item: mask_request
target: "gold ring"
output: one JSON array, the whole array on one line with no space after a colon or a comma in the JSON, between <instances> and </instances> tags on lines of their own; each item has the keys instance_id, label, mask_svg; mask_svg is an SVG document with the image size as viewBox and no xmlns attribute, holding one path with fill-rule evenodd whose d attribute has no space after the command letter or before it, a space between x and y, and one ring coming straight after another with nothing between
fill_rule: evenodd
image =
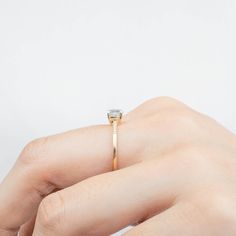
<instances>
[{"instance_id":1,"label":"gold ring","mask_svg":"<svg viewBox=\"0 0 236 236\"><path fill-rule=\"evenodd\" d=\"M121 121L123 112L121 110L115 109L111 109L113 110L109 110L107 114L108 118L109 121L112 126L112 138L113 150L112 167L112 171L117 170L118 168L118 135L117 133L118 129L118 125Z\"/></svg>"}]
</instances>

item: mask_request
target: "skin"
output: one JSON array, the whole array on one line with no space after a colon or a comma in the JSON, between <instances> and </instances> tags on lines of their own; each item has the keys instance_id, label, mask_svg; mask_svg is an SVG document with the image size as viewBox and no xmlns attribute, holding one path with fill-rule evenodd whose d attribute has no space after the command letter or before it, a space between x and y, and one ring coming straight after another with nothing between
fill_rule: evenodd
<instances>
[{"instance_id":1,"label":"skin","mask_svg":"<svg viewBox=\"0 0 236 236\"><path fill-rule=\"evenodd\" d=\"M110 125L102 125L87 127L32 141L24 148L12 169L0 185L0 236L15 236L19 232L21 236L58 236L65 235L69 236L88 235L104 236L109 235L129 225L135 225L125 236L171 236L175 235L190 236L236 236L236 136L212 119L191 109L182 103L171 98L162 97L147 101L126 115L119 126L118 142L119 152L119 170L111 172L112 143L111 134L112 130Z\"/></svg>"}]
</instances>

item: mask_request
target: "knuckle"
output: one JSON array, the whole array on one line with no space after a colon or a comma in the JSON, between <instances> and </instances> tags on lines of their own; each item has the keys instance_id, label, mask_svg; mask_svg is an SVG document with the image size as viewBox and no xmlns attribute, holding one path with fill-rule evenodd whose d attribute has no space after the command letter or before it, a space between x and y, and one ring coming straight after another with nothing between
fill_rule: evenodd
<instances>
[{"instance_id":1,"label":"knuckle","mask_svg":"<svg viewBox=\"0 0 236 236\"><path fill-rule=\"evenodd\" d=\"M44 199L41 203L39 207L36 223L43 231L56 231L62 229L65 215L65 201L64 201L62 196L59 192L55 192Z\"/></svg>"},{"instance_id":2,"label":"knuckle","mask_svg":"<svg viewBox=\"0 0 236 236\"><path fill-rule=\"evenodd\" d=\"M143 103L135 109L128 114L128 120L130 117L135 118L133 117L137 118L138 117L133 115L135 114L138 115L143 118L154 117L156 117L156 115L160 115L161 112L164 111L168 110L169 111L181 109L185 108L186 109L188 108L185 104L173 98L165 96L161 97L156 97L148 100ZM127 119L127 117L123 117L126 119ZM139 113L134 113L137 112Z\"/></svg>"},{"instance_id":3,"label":"knuckle","mask_svg":"<svg viewBox=\"0 0 236 236\"><path fill-rule=\"evenodd\" d=\"M42 155L43 157L47 148L48 142L48 137L42 137L44 138L39 138L32 141L27 144L24 148L20 155L19 160L25 163L30 163L41 159Z\"/></svg>"},{"instance_id":4,"label":"knuckle","mask_svg":"<svg viewBox=\"0 0 236 236\"><path fill-rule=\"evenodd\" d=\"M179 111L178 115L177 113L177 118L176 122L181 125L182 124L186 126L187 128L192 127L196 127L199 123L198 117L196 115L193 111L189 110L181 110L183 111Z\"/></svg>"},{"instance_id":5,"label":"knuckle","mask_svg":"<svg viewBox=\"0 0 236 236\"><path fill-rule=\"evenodd\" d=\"M154 98L154 101L161 103L167 103L165 104L170 103L177 103L178 101L174 98L167 96L162 96Z\"/></svg>"},{"instance_id":6,"label":"knuckle","mask_svg":"<svg viewBox=\"0 0 236 236\"><path fill-rule=\"evenodd\" d=\"M173 98L169 97L155 97L157 98L153 98L146 101L142 104L141 103L140 108L142 108L142 112L147 115L150 115L158 113L163 110L170 109L175 109L179 107L183 107L184 105L184 104Z\"/></svg>"},{"instance_id":7,"label":"knuckle","mask_svg":"<svg viewBox=\"0 0 236 236\"><path fill-rule=\"evenodd\" d=\"M163 111L163 116L162 118L164 125L166 122L167 126L167 127L171 127L178 131L180 128L182 133L188 133L191 129L191 131L196 130L196 128L198 125L198 119L196 115L191 110L185 109L171 109Z\"/></svg>"},{"instance_id":8,"label":"knuckle","mask_svg":"<svg viewBox=\"0 0 236 236\"><path fill-rule=\"evenodd\" d=\"M185 105L183 103L179 101L174 98L166 96L160 96L162 97L157 97L149 100L148 103L151 105L156 105L156 106L165 108L168 107L174 107L181 106Z\"/></svg>"}]
</instances>

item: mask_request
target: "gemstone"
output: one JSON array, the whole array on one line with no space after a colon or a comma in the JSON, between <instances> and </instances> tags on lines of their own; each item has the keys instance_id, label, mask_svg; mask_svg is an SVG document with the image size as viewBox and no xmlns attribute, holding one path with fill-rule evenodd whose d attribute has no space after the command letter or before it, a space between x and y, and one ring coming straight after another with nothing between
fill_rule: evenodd
<instances>
[{"instance_id":1,"label":"gemstone","mask_svg":"<svg viewBox=\"0 0 236 236\"><path fill-rule=\"evenodd\" d=\"M109 120L112 121L121 119L122 117L123 112L121 110L117 109L110 109L112 110L108 110L107 115Z\"/></svg>"}]
</instances>

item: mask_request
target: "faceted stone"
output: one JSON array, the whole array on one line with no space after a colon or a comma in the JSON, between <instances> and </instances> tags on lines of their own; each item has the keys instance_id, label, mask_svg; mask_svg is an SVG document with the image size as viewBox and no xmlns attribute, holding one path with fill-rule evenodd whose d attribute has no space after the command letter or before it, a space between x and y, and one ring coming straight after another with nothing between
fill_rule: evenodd
<instances>
[{"instance_id":1,"label":"faceted stone","mask_svg":"<svg viewBox=\"0 0 236 236\"><path fill-rule=\"evenodd\" d=\"M108 116L108 118L110 121L117 120L121 119L122 117L123 112L121 110L117 109L113 109L109 110L107 114Z\"/></svg>"}]
</instances>

